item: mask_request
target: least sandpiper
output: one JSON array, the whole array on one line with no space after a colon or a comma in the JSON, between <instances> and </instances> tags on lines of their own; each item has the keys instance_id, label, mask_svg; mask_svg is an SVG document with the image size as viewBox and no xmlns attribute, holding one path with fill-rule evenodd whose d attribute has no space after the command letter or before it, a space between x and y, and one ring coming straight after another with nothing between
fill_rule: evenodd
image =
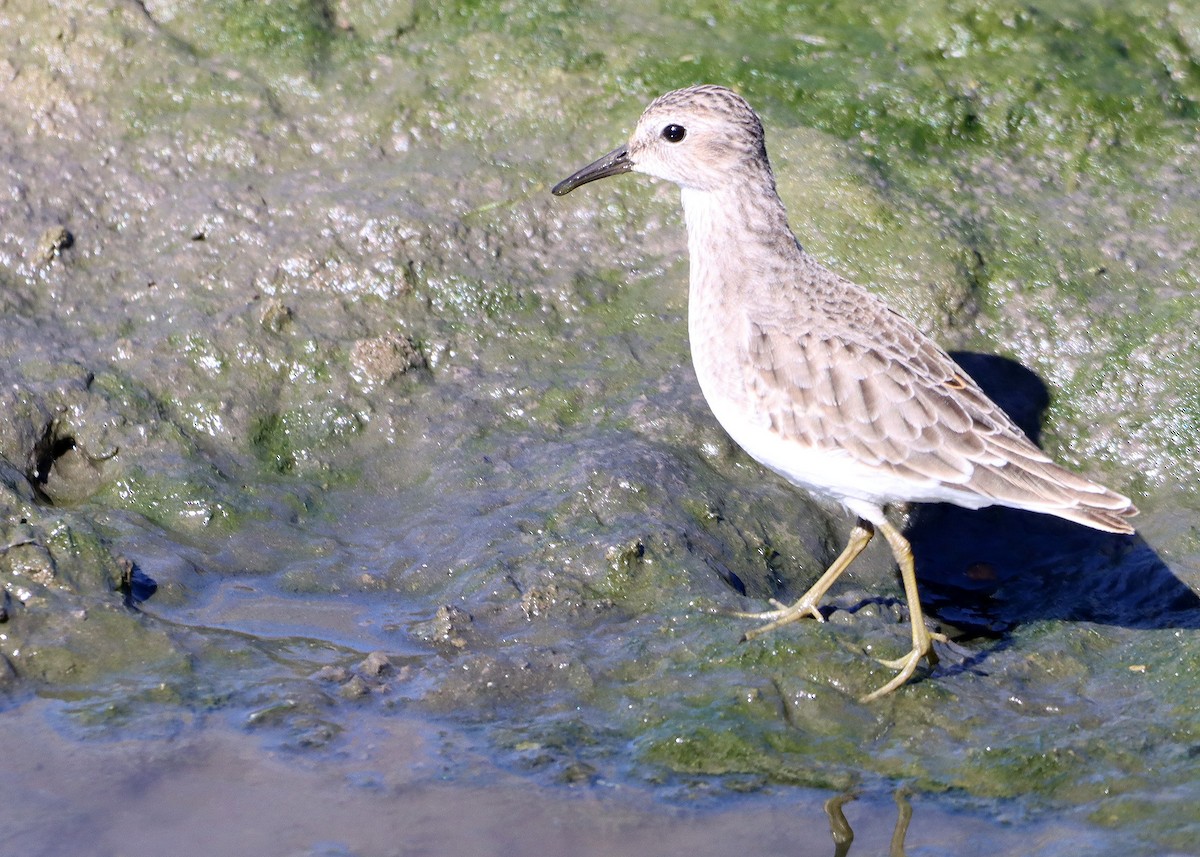
<instances>
[{"instance_id":1,"label":"least sandpiper","mask_svg":"<svg viewBox=\"0 0 1200 857\"><path fill-rule=\"evenodd\" d=\"M802 248L790 229L767 156L761 120L745 100L727 87L700 85L669 92L648 105L628 142L554 186L557 196L597 179L634 170L681 186L690 258L689 333L693 365L703 394L724 430L751 456L799 487L839 502L858 517L843 552L797 602L750 615L765 622L745 635L748 639L805 616L820 619L819 600L878 531L885 537L899 567L910 612L913 645L908 655L884 663L898 674L862 701L875 700L909 681L922 658L936 664L933 642L946 638L927 629L918 596L911 547L883 511L890 503L945 502L974 510L992 504L1051 514L1106 532L1133 533L1127 519L1137 511L1127 498L1058 466L1034 444L941 347L868 291L825 268Z\"/></svg>"}]
</instances>

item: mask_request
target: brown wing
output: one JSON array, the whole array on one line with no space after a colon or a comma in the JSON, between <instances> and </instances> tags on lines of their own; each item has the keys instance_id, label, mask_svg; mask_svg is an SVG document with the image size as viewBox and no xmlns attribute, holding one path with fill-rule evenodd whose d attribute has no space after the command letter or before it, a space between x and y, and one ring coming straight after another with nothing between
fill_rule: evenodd
<instances>
[{"instance_id":1,"label":"brown wing","mask_svg":"<svg viewBox=\"0 0 1200 857\"><path fill-rule=\"evenodd\" d=\"M859 462L920 483L934 482L978 495L999 504L1050 512L1104 529L1131 531L1122 518L1136 512L1125 498L1055 465L943 350L900 317L884 307L879 317L861 328L870 332L870 340L840 328L836 336L817 330L797 334L771 322L750 323L748 350L752 362L748 382L775 431L812 447L844 450Z\"/></svg>"}]
</instances>

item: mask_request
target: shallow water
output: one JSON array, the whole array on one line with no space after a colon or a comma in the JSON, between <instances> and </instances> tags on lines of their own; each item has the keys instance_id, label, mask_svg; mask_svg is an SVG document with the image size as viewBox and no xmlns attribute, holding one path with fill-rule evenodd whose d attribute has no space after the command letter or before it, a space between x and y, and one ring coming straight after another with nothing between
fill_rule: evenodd
<instances>
[{"instance_id":1,"label":"shallow water","mask_svg":"<svg viewBox=\"0 0 1200 857\"><path fill-rule=\"evenodd\" d=\"M616 852L726 854L749 847L760 853L811 855L882 853L892 842L899 811L890 795L865 793L853 797L841 810L852 835L849 851L837 851L822 793L797 788L749 795L720 791L684 804L662 805L646 787L617 783L570 787L539 784L524 775L498 770L462 734L405 717L374 718L347 737L339 753L318 763L263 749L260 741L222 723L205 723L169 739L120 738L83 744L55 729L56 706L42 702L11 713L2 728L10 774L0 786L6 810L5 851L35 856L69 853L102 855L172 853L187 857L212 853L413 855L465 853L508 855L539 853L611 854ZM1032 844L1069 841L1074 848L1113 845L1112 840L1070 823L1011 824L972 812L949 813L919 797L906 798L912 813L903 837L910 854L961 854L988 842L989 854L1072 854L1066 846ZM65 767L75 774L67 781L58 772Z\"/></svg>"},{"instance_id":2,"label":"shallow water","mask_svg":"<svg viewBox=\"0 0 1200 857\"><path fill-rule=\"evenodd\" d=\"M11 1L0 9L0 397L2 779L0 852L146 853L381 854L477 852L838 853L822 804L844 796L856 853L880 853L894 834L897 790L912 804L908 853L1125 854L1200 853L1197 686L1200 664L1199 434L1196 133L1200 20L1180 5L884 3L859 7L693 4L504 7L305 2L71 5ZM923 506L907 515L925 601L951 638L934 673L871 707L854 701L888 676L874 661L906 646L906 613L886 548L874 544L831 595L826 624L805 623L744 645L738 612L797 595L840 547L850 522L780 484L734 448L707 412L687 362L684 239L674 190L625 176L555 201L547 187L620 140L653 94L700 79L737 85L761 111L792 224L822 260L880 291L931 332L1059 459L1136 497L1139 535L1115 538L1038 516Z\"/></svg>"}]
</instances>

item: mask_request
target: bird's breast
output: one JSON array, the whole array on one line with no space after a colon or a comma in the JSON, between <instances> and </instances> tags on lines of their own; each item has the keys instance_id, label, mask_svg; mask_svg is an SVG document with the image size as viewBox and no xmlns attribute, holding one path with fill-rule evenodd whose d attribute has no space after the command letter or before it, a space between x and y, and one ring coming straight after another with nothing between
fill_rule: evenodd
<instances>
[{"instance_id":1,"label":"bird's breast","mask_svg":"<svg viewBox=\"0 0 1200 857\"><path fill-rule=\"evenodd\" d=\"M786 224L786 217L774 191L752 195L684 190L682 196L689 244L689 334L693 363L702 391L721 423L734 435L730 420L764 426L771 422L750 375L755 369L749 354L755 326L784 323L795 314L798 292L790 286L799 249Z\"/></svg>"},{"instance_id":2,"label":"bird's breast","mask_svg":"<svg viewBox=\"0 0 1200 857\"><path fill-rule=\"evenodd\" d=\"M748 356L751 322L748 308L739 298L737 290L729 287L710 272L693 266L689 290L688 323L691 356L699 384L708 402L724 425L731 419L758 423L770 420L762 411L762 406L747 375L751 365Z\"/></svg>"}]
</instances>

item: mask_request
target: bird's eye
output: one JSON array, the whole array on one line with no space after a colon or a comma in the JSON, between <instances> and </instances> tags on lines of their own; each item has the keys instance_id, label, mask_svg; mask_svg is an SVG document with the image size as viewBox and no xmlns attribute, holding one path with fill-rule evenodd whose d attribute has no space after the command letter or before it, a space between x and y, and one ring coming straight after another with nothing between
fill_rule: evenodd
<instances>
[{"instance_id":1,"label":"bird's eye","mask_svg":"<svg viewBox=\"0 0 1200 857\"><path fill-rule=\"evenodd\" d=\"M670 124L665 126L662 132L662 137L672 143L677 143L683 140L686 135L686 130L683 126L676 124Z\"/></svg>"}]
</instances>

